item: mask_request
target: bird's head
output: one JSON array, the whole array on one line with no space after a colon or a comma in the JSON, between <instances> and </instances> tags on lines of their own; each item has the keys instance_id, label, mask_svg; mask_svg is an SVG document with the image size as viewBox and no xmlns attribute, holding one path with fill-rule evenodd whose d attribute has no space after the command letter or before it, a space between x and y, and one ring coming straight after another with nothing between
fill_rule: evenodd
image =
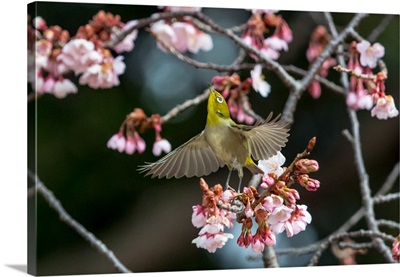
<instances>
[{"instance_id":1,"label":"bird's head","mask_svg":"<svg viewBox=\"0 0 400 277\"><path fill-rule=\"evenodd\" d=\"M211 87L210 88L210 92L208 100L208 117L210 117L211 121L216 121L213 123L215 123L222 119L230 119L230 115L229 111L228 106L224 98L221 94Z\"/></svg>"}]
</instances>

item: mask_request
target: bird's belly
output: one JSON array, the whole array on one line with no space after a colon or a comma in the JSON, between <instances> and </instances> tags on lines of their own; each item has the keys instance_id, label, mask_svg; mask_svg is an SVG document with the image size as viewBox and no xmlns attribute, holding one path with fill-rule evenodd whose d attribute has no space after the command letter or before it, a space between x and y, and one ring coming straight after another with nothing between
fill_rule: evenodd
<instances>
[{"instance_id":1,"label":"bird's belly","mask_svg":"<svg viewBox=\"0 0 400 277\"><path fill-rule=\"evenodd\" d=\"M250 155L247 140L243 137L240 136L235 132L230 129L230 127L224 126L217 127L213 127L205 133L208 143L217 157L220 159L231 169L241 170L246 162L246 158Z\"/></svg>"}]
</instances>

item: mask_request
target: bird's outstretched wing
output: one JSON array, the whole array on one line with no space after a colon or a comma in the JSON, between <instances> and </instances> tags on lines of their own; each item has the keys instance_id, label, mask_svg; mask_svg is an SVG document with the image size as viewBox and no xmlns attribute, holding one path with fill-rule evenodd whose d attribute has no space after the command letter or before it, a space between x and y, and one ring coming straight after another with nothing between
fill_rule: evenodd
<instances>
[{"instance_id":1,"label":"bird's outstretched wing","mask_svg":"<svg viewBox=\"0 0 400 277\"><path fill-rule=\"evenodd\" d=\"M287 137L289 136L289 125L283 121L279 120L280 115L271 120L272 116L272 113L270 113L266 120L262 123L256 126L237 125L239 129L243 130L244 135L248 138L249 144L250 149L252 157L256 160L260 160L267 159L275 155L285 146L287 141L288 141Z\"/></svg>"},{"instance_id":2,"label":"bird's outstretched wing","mask_svg":"<svg viewBox=\"0 0 400 277\"><path fill-rule=\"evenodd\" d=\"M204 176L216 171L225 165L221 160L217 158L205 139L204 131L194 137L165 156L159 160L153 163L149 163L140 167L139 172L146 172L145 176L151 175L152 178L156 177L160 178L165 177L168 179L172 177L179 178L183 176L190 177L196 176L199 177Z\"/></svg>"}]
</instances>

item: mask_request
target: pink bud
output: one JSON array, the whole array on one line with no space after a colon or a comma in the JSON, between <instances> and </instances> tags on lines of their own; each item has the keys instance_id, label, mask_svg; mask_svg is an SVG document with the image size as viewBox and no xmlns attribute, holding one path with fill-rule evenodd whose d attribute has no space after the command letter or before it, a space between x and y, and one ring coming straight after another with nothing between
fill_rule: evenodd
<instances>
[{"instance_id":1,"label":"pink bud","mask_svg":"<svg viewBox=\"0 0 400 277\"><path fill-rule=\"evenodd\" d=\"M297 171L298 171L301 173L308 173L318 171L319 167L319 165L317 161L315 160L303 159L298 160L295 165Z\"/></svg>"},{"instance_id":2,"label":"pink bud","mask_svg":"<svg viewBox=\"0 0 400 277\"><path fill-rule=\"evenodd\" d=\"M134 138L136 142L136 146L139 153L143 153L146 147L146 143L145 142L140 136L137 132L134 132Z\"/></svg>"},{"instance_id":3,"label":"pink bud","mask_svg":"<svg viewBox=\"0 0 400 277\"><path fill-rule=\"evenodd\" d=\"M136 148L136 144L133 138L134 137L128 136L125 148L125 153L129 154L133 154L135 152Z\"/></svg>"},{"instance_id":4,"label":"pink bud","mask_svg":"<svg viewBox=\"0 0 400 277\"><path fill-rule=\"evenodd\" d=\"M320 184L321 183L317 180L310 178L309 177L307 174L303 174L299 176L298 175L297 181L298 179L299 184L306 188L309 191L315 191L319 188Z\"/></svg>"}]
</instances>

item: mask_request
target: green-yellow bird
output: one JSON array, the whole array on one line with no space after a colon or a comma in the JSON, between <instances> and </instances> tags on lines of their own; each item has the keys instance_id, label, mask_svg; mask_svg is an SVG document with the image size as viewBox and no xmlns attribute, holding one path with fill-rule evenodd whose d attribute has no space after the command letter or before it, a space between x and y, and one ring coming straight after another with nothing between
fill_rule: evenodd
<instances>
[{"instance_id":1,"label":"green-yellow bird","mask_svg":"<svg viewBox=\"0 0 400 277\"><path fill-rule=\"evenodd\" d=\"M208 110L206 125L203 131L159 160L153 163L149 163L141 167L140 171L145 172L152 177L180 178L184 176L189 177L197 176L198 177L204 176L216 171L221 167L227 165L229 173L226 183L228 189L231 174L233 170L238 170L239 180L238 190L239 192L243 173L243 168L246 167L253 174L261 174L265 173L255 163L253 159L262 160L270 158L283 148L288 140L289 132L289 128L287 124L278 120L279 116L271 121L272 112L264 122L256 126L252 126L237 124L231 119L227 103L221 94L212 88L210 88L207 110Z\"/></svg>"}]
</instances>

